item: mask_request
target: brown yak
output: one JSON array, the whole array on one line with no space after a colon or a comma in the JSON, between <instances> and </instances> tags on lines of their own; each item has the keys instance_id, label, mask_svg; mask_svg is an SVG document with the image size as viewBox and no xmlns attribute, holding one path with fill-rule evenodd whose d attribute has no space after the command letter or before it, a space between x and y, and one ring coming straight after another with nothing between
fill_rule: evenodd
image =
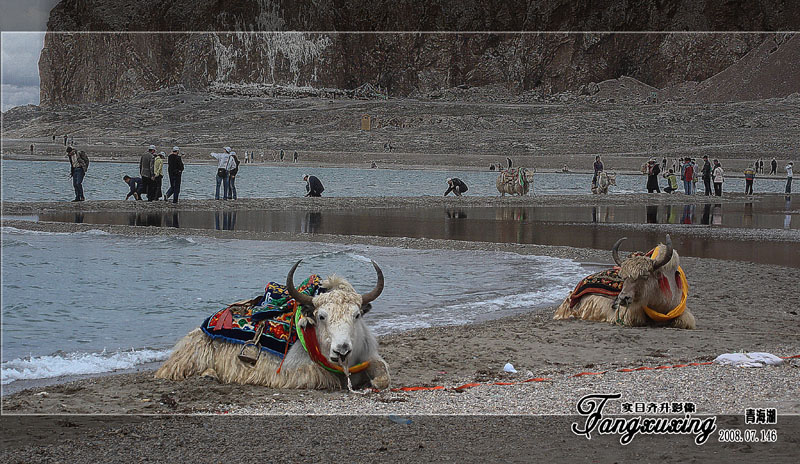
<instances>
[{"instance_id":1,"label":"brown yak","mask_svg":"<svg viewBox=\"0 0 800 464\"><path fill-rule=\"evenodd\" d=\"M627 238L622 238L616 242L612 248L612 255L619 268L601 272L585 278L555 311L554 319L567 319L572 317L588 320L610 322L628 326L662 326L689 329L695 329L695 318L686 307L686 300L688 296L688 286L683 271L680 267L679 255L673 248L670 236L666 235L666 244L660 244L649 254L633 254L622 261L619 256L619 245Z\"/></svg>"}]
</instances>

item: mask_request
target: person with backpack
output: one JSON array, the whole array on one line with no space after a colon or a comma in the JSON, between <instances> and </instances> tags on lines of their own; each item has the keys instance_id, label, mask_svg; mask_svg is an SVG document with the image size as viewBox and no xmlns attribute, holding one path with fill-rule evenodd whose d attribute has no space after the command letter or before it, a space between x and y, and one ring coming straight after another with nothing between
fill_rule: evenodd
<instances>
[{"instance_id":1,"label":"person with backpack","mask_svg":"<svg viewBox=\"0 0 800 464\"><path fill-rule=\"evenodd\" d=\"M215 199L220 200L220 184L223 183L223 199L227 201L229 193L229 180L227 167L230 156L231 148L227 146L224 149L224 153L211 153L210 155L218 160L218 167L216 179L216 184Z\"/></svg>"},{"instance_id":2,"label":"person with backpack","mask_svg":"<svg viewBox=\"0 0 800 464\"><path fill-rule=\"evenodd\" d=\"M231 151L227 166L228 173L228 177L229 193L228 198L235 200L237 199L237 193L235 185L235 180L238 173L240 162L237 156L235 151Z\"/></svg>"}]
</instances>

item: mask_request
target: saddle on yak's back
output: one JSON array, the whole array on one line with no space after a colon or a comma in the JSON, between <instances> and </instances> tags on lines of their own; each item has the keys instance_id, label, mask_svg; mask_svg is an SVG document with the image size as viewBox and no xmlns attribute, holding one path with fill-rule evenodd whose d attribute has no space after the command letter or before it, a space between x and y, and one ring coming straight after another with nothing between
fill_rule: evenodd
<instances>
[{"instance_id":1,"label":"saddle on yak's back","mask_svg":"<svg viewBox=\"0 0 800 464\"><path fill-rule=\"evenodd\" d=\"M582 297L591 294L596 294L616 298L622 290L624 280L619 275L620 268L615 267L614 268L601 271L586 277L580 281L571 294L569 306L572 308L577 305Z\"/></svg>"},{"instance_id":2,"label":"saddle on yak's back","mask_svg":"<svg viewBox=\"0 0 800 464\"><path fill-rule=\"evenodd\" d=\"M284 354L298 339L297 332L291 329L293 320L298 304L291 296L284 285L274 282L268 282L264 294L250 300L242 300L231 304L205 319L201 326L202 331L211 338L244 345L252 343L261 324L261 332L258 342L261 350L283 358ZM320 279L319 275L310 275L298 288L299 292L312 296L321 293Z\"/></svg>"}]
</instances>

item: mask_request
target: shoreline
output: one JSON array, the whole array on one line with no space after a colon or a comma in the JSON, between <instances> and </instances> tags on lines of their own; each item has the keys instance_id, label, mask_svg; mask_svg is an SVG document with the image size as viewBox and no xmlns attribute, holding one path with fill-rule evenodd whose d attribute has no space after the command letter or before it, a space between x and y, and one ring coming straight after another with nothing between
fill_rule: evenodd
<instances>
[{"instance_id":1,"label":"shoreline","mask_svg":"<svg viewBox=\"0 0 800 464\"><path fill-rule=\"evenodd\" d=\"M551 320L554 307L474 324L434 327L380 336L380 349L393 371L393 386L444 385L451 387L475 382L521 380L528 376L558 377L563 381L574 382L567 376L582 372L711 360L720 353L740 351L766 351L785 356L800 354L800 325L796 309L800 304L800 296L787 291L800 280L800 268L686 257L681 260L691 286L689 304L698 319L698 329L685 331L660 328L625 328L597 322ZM175 382L156 380L146 372L127 374L118 373L17 392L2 397L4 413L131 414L214 413L222 408L231 413L270 413L258 402L260 387L216 384L203 379ZM262 240L294 240L361 244L419 249L486 250L567 258L586 263L612 263L609 250L512 243L473 242L422 238L271 233L126 226L110 226L4 221L3 225L61 232L99 229L114 233L140 236L203 234L211 237ZM646 382L651 395L656 395L656 385L669 379L679 385L700 382L708 391L701 394L708 402L701 411L732 414L748 398L720 397L712 385L721 382L748 383L749 400L780 405L781 411L799 414L800 406L786 389L754 385L763 382L800 381L800 360L788 360L785 365L760 371L778 373L761 380L734 368L680 369L659 372L659 376L624 377L612 372L585 383L600 389L619 383ZM363 412L377 404L386 404L406 413L413 409L457 414L465 404L451 401L452 392L400 395L404 401L381 400L386 394L355 399L339 392L279 391L281 412L304 411L309 396L315 399L314 410L323 414L335 411L339 401L347 401L350 409ZM459 394L477 411L506 414L528 410L532 399L518 396L520 389L478 388ZM571 413L576 387L562 392L550 381L536 387L552 397L534 410L560 414ZM183 405L177 410L141 398L177 391ZM508 405L479 406L472 404L487 394L513 395ZM223 408L229 393L246 390L248 399ZM328 199L327 208L350 209L352 199ZM308 207L308 199L290 199L276 208ZM509 361L520 371L514 375L502 373L502 366ZM16 212L46 205L13 204ZM592 203L595 197L572 198L575 203ZM200 201L188 207L208 207L214 201ZM463 353L474 353L470 362L462 361ZM253 208L259 201L237 205L242 208ZM501 203L498 198L487 202L493 206ZM629 353L630 344L641 348ZM375 200L373 207L385 207ZM489 199L473 199L478 204ZM75 209L85 205L68 204ZM397 201L408 205L408 198ZM718 232L710 228L711 238Z\"/></svg>"},{"instance_id":2,"label":"shoreline","mask_svg":"<svg viewBox=\"0 0 800 464\"><path fill-rule=\"evenodd\" d=\"M370 161L364 161L371 156L387 155L384 153L362 152L318 152L314 161L300 160L296 163L288 160L284 162L270 160L244 164L245 167L253 166L270 167L291 167L359 169L381 169L418 171L495 172L482 165L478 164L479 160L471 156L460 156L461 163L456 165L431 165L419 161L431 155L406 152L407 161L400 159L393 163L382 162L375 168L370 168ZM558 164L564 155L548 155L537 157L527 155L518 157L529 164L522 164L515 162L515 166L536 167L536 173L561 174L590 174L594 172L592 168L562 170ZM65 156L57 154L31 154L1 153L0 160L66 162ZM626 167L619 169L608 167L607 171L623 175L645 175L636 167L636 163L647 161L645 156L633 158L622 159ZM138 155L132 154L119 158L102 156L90 158L92 163L118 163L139 164ZM756 174L756 181L779 181L786 182L786 173L779 170L784 168L780 166L777 175L763 174ZM214 165L217 161L184 156L184 164L189 165ZM726 171L725 178L744 179L744 173L738 172ZM731 161L739 165L745 160L733 159ZM586 155L572 155L591 157L591 153ZM697 163L702 167L702 159ZM679 178L679 187L683 186ZM446 156L457 156L455 153ZM541 162L541 167L535 165ZM619 155L611 153L610 156Z\"/></svg>"}]
</instances>

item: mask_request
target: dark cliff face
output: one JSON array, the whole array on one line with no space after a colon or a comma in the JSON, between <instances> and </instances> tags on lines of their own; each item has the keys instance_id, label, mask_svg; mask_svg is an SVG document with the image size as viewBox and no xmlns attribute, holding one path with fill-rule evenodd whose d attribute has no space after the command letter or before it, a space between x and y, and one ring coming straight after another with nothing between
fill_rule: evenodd
<instances>
[{"instance_id":1,"label":"dark cliff face","mask_svg":"<svg viewBox=\"0 0 800 464\"><path fill-rule=\"evenodd\" d=\"M500 85L512 91L539 89L546 93L578 89L581 85L627 75L656 87L706 79L731 66L772 36L760 34L580 33L526 33L501 31L660 30L755 30L796 29L800 21L800 11L784 1L765 2L770 7L746 6L752 2L673 0L567 2L558 0L526 1L483 0L475 2L433 1L250 0L179 2L160 0L125 2L118 0L64 0L52 10L40 66L42 104L91 102L126 98L136 93L181 84L192 90L204 90L215 84L270 84L352 89L368 83L397 96L459 86ZM183 31L170 33L91 33L87 31ZM454 33L420 32L372 33L362 31L443 31ZM200 33L185 31L231 31Z\"/></svg>"}]
</instances>

